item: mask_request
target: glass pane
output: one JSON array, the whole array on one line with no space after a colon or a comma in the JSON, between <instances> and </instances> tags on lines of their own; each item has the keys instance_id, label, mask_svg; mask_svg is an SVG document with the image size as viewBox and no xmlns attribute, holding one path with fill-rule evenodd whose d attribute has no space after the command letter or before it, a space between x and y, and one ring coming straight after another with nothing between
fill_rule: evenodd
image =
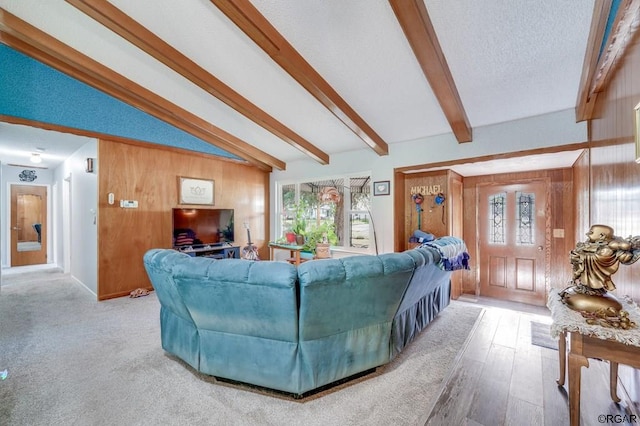
<instances>
[{"instance_id":1,"label":"glass pane","mask_svg":"<svg viewBox=\"0 0 640 426\"><path fill-rule=\"evenodd\" d=\"M338 219L336 216L344 202L342 195L344 192L344 179L332 179L330 180L314 181L301 183L300 188L300 201L306 206L307 216L311 225L317 225L324 222L336 223ZM331 188L335 190L340 195L324 202L321 198L323 193Z\"/></svg>"},{"instance_id":2,"label":"glass pane","mask_svg":"<svg viewBox=\"0 0 640 426\"><path fill-rule=\"evenodd\" d=\"M42 220L43 200L39 195L31 194L17 194L17 227L18 232L17 241L17 251L21 252L26 251L37 251L41 250L42 231Z\"/></svg>"},{"instance_id":3,"label":"glass pane","mask_svg":"<svg viewBox=\"0 0 640 426\"><path fill-rule=\"evenodd\" d=\"M371 194L371 181L370 176L338 178L304 182L282 186L282 213L281 225L284 234L298 228L301 222L295 218L304 218L304 235L307 242L316 238L322 232L322 239L326 238L332 246L342 246L360 248L368 248L373 246L373 226L370 216Z\"/></svg>"},{"instance_id":4,"label":"glass pane","mask_svg":"<svg viewBox=\"0 0 640 426\"><path fill-rule=\"evenodd\" d=\"M349 217L349 247L360 248L367 248L371 247L370 239L373 232L369 215L371 203L371 184L369 176L363 176L350 178L350 185L351 199Z\"/></svg>"},{"instance_id":5,"label":"glass pane","mask_svg":"<svg viewBox=\"0 0 640 426\"><path fill-rule=\"evenodd\" d=\"M517 213L517 222L518 230L516 239L516 243L522 245L531 245L535 243L534 232L533 232L535 216L534 214L535 210L535 194L531 193L518 192L516 192Z\"/></svg>"},{"instance_id":6,"label":"glass pane","mask_svg":"<svg viewBox=\"0 0 640 426\"><path fill-rule=\"evenodd\" d=\"M335 179L315 181L301 183L300 188L300 201L305 209L307 221L307 232L311 238L316 234L316 238L321 232L323 240L327 236L329 242L333 245L341 245L341 236L343 232L344 192L344 179L339 178Z\"/></svg>"},{"instance_id":7,"label":"glass pane","mask_svg":"<svg viewBox=\"0 0 640 426\"><path fill-rule=\"evenodd\" d=\"M295 195L295 184L290 184L288 185L282 185L282 205L281 228L283 231L283 233L289 232L293 228L293 224L295 213L296 198Z\"/></svg>"},{"instance_id":8,"label":"glass pane","mask_svg":"<svg viewBox=\"0 0 640 426\"><path fill-rule=\"evenodd\" d=\"M361 248L368 248L370 245L370 226L368 214L364 213L350 213L349 245L350 247Z\"/></svg>"},{"instance_id":9,"label":"glass pane","mask_svg":"<svg viewBox=\"0 0 640 426\"><path fill-rule=\"evenodd\" d=\"M488 238L489 244L506 244L505 235L505 215L506 193L501 193L495 195L489 196L489 234Z\"/></svg>"}]
</instances>

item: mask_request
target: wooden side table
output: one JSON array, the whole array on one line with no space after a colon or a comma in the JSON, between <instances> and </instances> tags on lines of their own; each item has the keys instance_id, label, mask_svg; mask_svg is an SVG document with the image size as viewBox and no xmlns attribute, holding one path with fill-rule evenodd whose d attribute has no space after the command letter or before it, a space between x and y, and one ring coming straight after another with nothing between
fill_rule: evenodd
<instances>
[{"instance_id":1,"label":"wooden side table","mask_svg":"<svg viewBox=\"0 0 640 426\"><path fill-rule=\"evenodd\" d=\"M640 369L640 330L637 328L630 330L611 329L596 325L588 325L580 313L572 310L563 304L557 291L552 290L549 295L549 300L547 305L551 310L553 322L551 326L552 335L557 334L559 339L559 369L560 377L556 382L561 386L565 384L566 367L568 363L568 383L570 426L580 426L580 411L581 367L589 367L588 358L595 358L610 362L610 396L615 403L620 402L617 392L618 364L624 364ZM623 302L623 309L627 310L631 319L639 325L640 313L635 305ZM569 339L570 347L567 354L567 338Z\"/></svg>"},{"instance_id":2,"label":"wooden side table","mask_svg":"<svg viewBox=\"0 0 640 426\"><path fill-rule=\"evenodd\" d=\"M269 242L268 245L270 249L270 260L274 260L274 250L286 250L290 252L290 258L293 259L293 263L298 267L302 261L300 253L302 252L303 246L285 244L281 244L273 242Z\"/></svg>"}]
</instances>

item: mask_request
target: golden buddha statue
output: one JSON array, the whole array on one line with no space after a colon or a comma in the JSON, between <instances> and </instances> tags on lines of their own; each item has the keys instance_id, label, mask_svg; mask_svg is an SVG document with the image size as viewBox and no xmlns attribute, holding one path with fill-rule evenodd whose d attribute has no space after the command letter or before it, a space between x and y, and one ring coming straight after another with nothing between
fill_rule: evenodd
<instances>
[{"instance_id":1,"label":"golden buddha statue","mask_svg":"<svg viewBox=\"0 0 640 426\"><path fill-rule=\"evenodd\" d=\"M564 303L574 310L590 312L596 312L602 310L613 309L618 313L621 309L621 304L615 297L607 293L617 288L610 277L618 271L620 264L632 264L640 258L640 237L630 237L626 239L615 236L613 228L605 225L593 225L587 233L587 241L577 243L576 248L570 252L570 259L573 269L571 284L568 288L562 291L561 296Z\"/></svg>"}]
</instances>

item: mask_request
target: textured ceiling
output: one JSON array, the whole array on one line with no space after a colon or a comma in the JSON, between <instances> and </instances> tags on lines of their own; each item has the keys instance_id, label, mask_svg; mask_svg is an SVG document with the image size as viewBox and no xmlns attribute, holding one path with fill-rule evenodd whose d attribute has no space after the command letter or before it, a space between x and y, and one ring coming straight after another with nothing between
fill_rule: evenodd
<instances>
[{"instance_id":1,"label":"textured ceiling","mask_svg":"<svg viewBox=\"0 0 640 426\"><path fill-rule=\"evenodd\" d=\"M507 2L496 0L425 0L428 12L472 128L569 109L575 106L594 4L594 0L519 0ZM251 2L294 48L389 145L451 132L451 129L387 0L252 0ZM112 4L243 96L329 155L366 148L365 143L280 67L210 1L199 0L177 5L174 0L110 0ZM242 115L68 3L31 0L0 0L1 7L99 62L212 124L279 159L288 162L307 158L305 154Z\"/></svg>"}]
</instances>

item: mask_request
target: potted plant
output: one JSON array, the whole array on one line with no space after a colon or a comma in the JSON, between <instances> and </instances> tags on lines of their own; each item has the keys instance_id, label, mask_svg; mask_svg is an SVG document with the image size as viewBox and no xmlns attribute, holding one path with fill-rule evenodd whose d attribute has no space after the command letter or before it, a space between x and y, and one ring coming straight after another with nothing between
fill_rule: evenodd
<instances>
[{"instance_id":1,"label":"potted plant","mask_svg":"<svg viewBox=\"0 0 640 426\"><path fill-rule=\"evenodd\" d=\"M324 222L306 231L305 242L303 246L303 251L308 251L316 255L319 246L323 246L328 249L329 246L337 244L338 238L335 232L335 227L333 223ZM327 255L322 257L328 257ZM328 255L328 250L326 252Z\"/></svg>"},{"instance_id":2,"label":"potted plant","mask_svg":"<svg viewBox=\"0 0 640 426\"><path fill-rule=\"evenodd\" d=\"M296 236L296 245L303 245L305 240L305 236L307 224L306 211L306 204L301 201L295 205L294 218L293 226L291 230Z\"/></svg>"}]
</instances>

